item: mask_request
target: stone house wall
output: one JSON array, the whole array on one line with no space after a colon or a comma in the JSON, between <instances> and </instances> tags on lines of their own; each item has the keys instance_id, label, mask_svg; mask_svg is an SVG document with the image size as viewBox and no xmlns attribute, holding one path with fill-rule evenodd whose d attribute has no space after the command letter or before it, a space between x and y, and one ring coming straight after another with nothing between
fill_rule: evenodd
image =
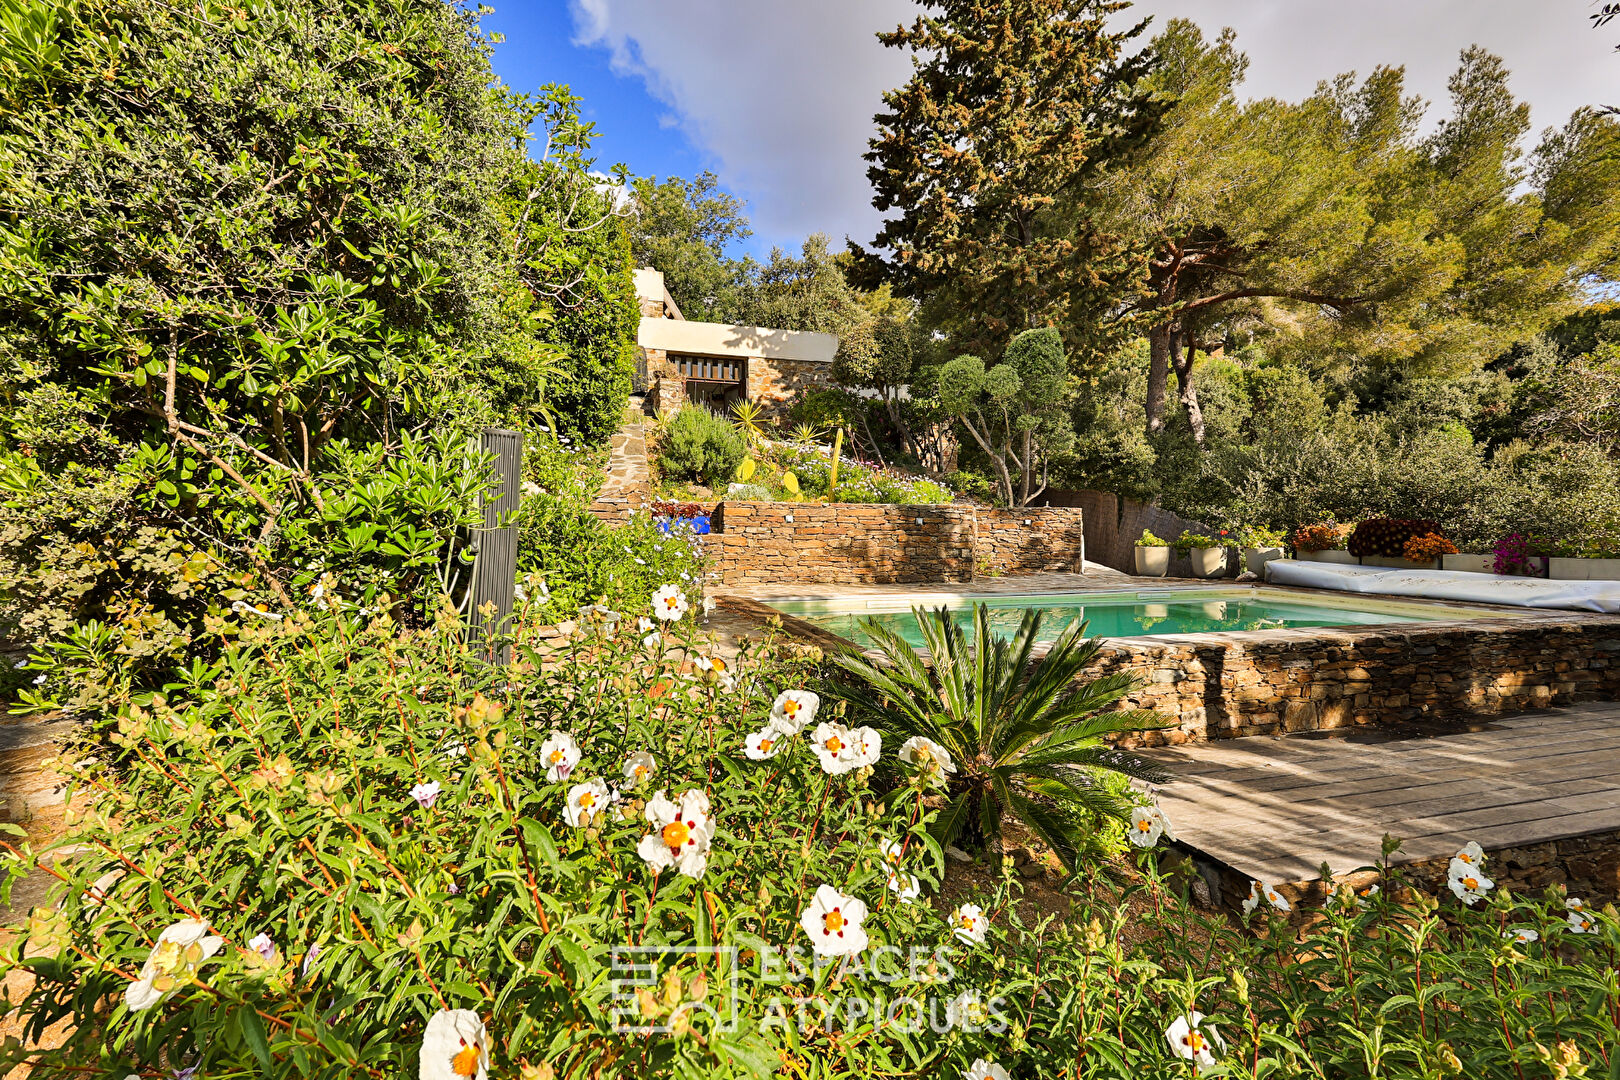
<instances>
[{"instance_id":1,"label":"stone house wall","mask_svg":"<svg viewBox=\"0 0 1620 1080\"><path fill-rule=\"evenodd\" d=\"M760 405L769 416L782 417L793 400L805 391L830 386L830 364L779 358L749 357L746 368L746 395L748 399Z\"/></svg>"},{"instance_id":2,"label":"stone house wall","mask_svg":"<svg viewBox=\"0 0 1620 1080\"><path fill-rule=\"evenodd\" d=\"M1014 511L987 509L964 504L932 505L775 503L726 501L715 508L706 547L718 579L727 584L802 582L869 584L970 581L980 574L1019 574L1078 570L1083 549L1082 513L1072 508L1034 508Z\"/></svg>"},{"instance_id":3,"label":"stone house wall","mask_svg":"<svg viewBox=\"0 0 1620 1080\"><path fill-rule=\"evenodd\" d=\"M1146 684L1126 700L1127 707L1152 709L1176 722L1176 727L1132 737L1129 741L1143 745L1174 744L1202 739L1286 733L1494 715L1583 701L1620 699L1620 616L1571 619L1541 613L1424 627L1284 630L1108 640L1091 673L1134 671Z\"/></svg>"}]
</instances>

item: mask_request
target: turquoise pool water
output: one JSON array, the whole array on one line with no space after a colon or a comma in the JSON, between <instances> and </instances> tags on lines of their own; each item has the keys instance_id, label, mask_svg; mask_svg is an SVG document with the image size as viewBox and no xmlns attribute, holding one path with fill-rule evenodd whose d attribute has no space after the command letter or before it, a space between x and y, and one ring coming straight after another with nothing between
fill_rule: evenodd
<instances>
[{"instance_id":1,"label":"turquoise pool water","mask_svg":"<svg viewBox=\"0 0 1620 1080\"><path fill-rule=\"evenodd\" d=\"M1286 593L1254 589L1200 590L1179 594L1099 594L1055 596L1002 596L981 598L990 609L993 630L1008 638L1018 629L1025 610L1034 606L1048 612L1039 637L1051 641L1073 620L1086 620L1090 636L1119 638L1291 628L1362 626L1419 622L1468 617L1467 608L1369 600L1358 597L1311 602ZM860 624L871 618L916 646L924 642L910 607L912 603L932 609L945 605L962 628L971 631L973 615L968 599L887 597L878 599L770 601L771 606L862 646L872 643Z\"/></svg>"}]
</instances>

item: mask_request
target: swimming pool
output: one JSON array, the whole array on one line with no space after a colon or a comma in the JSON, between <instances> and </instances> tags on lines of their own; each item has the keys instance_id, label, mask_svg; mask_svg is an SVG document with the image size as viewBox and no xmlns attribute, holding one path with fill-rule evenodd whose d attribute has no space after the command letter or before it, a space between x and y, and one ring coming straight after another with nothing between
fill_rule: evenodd
<instances>
[{"instance_id":1,"label":"swimming pool","mask_svg":"<svg viewBox=\"0 0 1620 1080\"><path fill-rule=\"evenodd\" d=\"M1450 621L1486 616L1502 617L1503 611L1446 604L1386 600L1348 595L1302 596L1296 592L1258 587L1224 587L1029 595L968 596L942 593L825 599L774 599L766 601L771 607L864 647L872 643L860 624L872 618L914 645L924 644L911 608L948 608L961 627L971 630L973 604L982 602L989 608L992 628L998 635L1010 637L1017 629L1027 608L1040 608L1048 613L1038 640L1053 640L1072 620L1086 620L1090 637L1121 638L1317 627L1348 627Z\"/></svg>"}]
</instances>

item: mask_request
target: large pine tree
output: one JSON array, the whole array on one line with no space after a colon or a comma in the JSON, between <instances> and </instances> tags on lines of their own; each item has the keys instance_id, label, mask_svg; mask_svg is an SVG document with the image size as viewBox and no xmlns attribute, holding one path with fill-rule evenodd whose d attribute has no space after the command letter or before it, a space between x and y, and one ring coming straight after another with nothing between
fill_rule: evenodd
<instances>
[{"instance_id":1,"label":"large pine tree","mask_svg":"<svg viewBox=\"0 0 1620 1080\"><path fill-rule=\"evenodd\" d=\"M925 14L910 25L878 36L887 46L912 50L916 70L906 85L885 95L888 110L875 117L880 129L867 156L876 209L890 214L870 252L854 248L866 285L888 280L903 295L928 300L930 320L945 329L965 348L995 356L1016 333L1031 327L1061 325L1075 346L1095 345L1090 333L1117 298L1141 257L1119 238L1098 227L1085 209L1068 197L1100 162L1152 129L1159 109L1138 89L1152 58L1125 53L1145 23L1118 32L1107 27L1109 16L1128 5L1102 0L924 0Z\"/></svg>"}]
</instances>

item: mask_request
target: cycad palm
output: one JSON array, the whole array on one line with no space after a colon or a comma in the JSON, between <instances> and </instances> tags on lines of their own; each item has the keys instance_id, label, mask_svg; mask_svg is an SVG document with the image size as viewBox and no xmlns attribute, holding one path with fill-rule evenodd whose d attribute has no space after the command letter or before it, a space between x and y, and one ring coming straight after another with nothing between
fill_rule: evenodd
<instances>
[{"instance_id":1,"label":"cycad palm","mask_svg":"<svg viewBox=\"0 0 1620 1080\"><path fill-rule=\"evenodd\" d=\"M1164 726L1158 714L1140 710L1106 711L1140 684L1126 672L1085 679L1079 676L1098 654L1099 642L1085 638L1086 623L1068 624L1039 660L1033 659L1044 612L1029 609L1011 640L992 635L987 607L975 605L972 642L947 610L913 609L929 654L927 659L897 634L871 619L862 626L883 656L879 663L851 653L835 661L855 679L842 692L850 702L884 716L894 736L924 735L948 750L959 770L949 778L948 802L933 828L941 845L960 838L985 846L998 837L1004 811L1017 816L1071 868L1074 864L1088 819L1127 817L1130 803L1094 781L1099 770L1157 783L1169 779L1162 770L1137 756L1105 744L1105 735Z\"/></svg>"}]
</instances>

